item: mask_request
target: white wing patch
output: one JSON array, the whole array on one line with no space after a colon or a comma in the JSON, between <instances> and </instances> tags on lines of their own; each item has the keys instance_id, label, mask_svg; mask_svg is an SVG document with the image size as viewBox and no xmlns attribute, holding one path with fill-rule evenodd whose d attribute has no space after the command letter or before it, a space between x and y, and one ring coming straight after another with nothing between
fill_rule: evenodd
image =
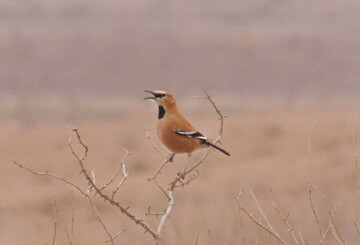
<instances>
[{"instance_id":1,"label":"white wing patch","mask_svg":"<svg viewBox=\"0 0 360 245\"><path fill-rule=\"evenodd\" d=\"M174 131L176 134L190 138L194 138L207 141L207 138L199 132L197 131L191 131L187 132L182 130L176 129Z\"/></svg>"}]
</instances>

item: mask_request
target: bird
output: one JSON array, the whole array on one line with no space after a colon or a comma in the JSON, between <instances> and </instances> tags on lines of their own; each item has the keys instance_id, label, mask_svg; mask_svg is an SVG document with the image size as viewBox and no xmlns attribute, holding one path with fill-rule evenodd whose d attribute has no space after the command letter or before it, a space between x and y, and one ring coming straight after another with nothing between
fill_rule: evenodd
<instances>
[{"instance_id":1,"label":"bird","mask_svg":"<svg viewBox=\"0 0 360 245\"><path fill-rule=\"evenodd\" d=\"M171 92L158 90L152 91L146 90L144 91L153 95L143 99L148 100L152 100L156 102L158 106L158 111L157 134L160 140L172 153L170 159L171 162L175 154L180 154L184 153L188 154L188 163L193 152L204 148L211 147L230 157L230 153L216 145L210 142L210 140L194 128L179 110L174 96Z\"/></svg>"}]
</instances>

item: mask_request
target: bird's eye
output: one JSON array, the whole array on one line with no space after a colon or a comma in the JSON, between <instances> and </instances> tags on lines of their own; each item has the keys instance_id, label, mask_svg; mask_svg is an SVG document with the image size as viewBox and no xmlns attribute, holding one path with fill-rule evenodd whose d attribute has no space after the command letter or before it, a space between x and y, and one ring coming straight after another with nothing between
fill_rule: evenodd
<instances>
[{"instance_id":1,"label":"bird's eye","mask_svg":"<svg viewBox=\"0 0 360 245\"><path fill-rule=\"evenodd\" d=\"M165 93L160 93L155 96L155 97L159 98L163 98L167 96L166 95Z\"/></svg>"}]
</instances>

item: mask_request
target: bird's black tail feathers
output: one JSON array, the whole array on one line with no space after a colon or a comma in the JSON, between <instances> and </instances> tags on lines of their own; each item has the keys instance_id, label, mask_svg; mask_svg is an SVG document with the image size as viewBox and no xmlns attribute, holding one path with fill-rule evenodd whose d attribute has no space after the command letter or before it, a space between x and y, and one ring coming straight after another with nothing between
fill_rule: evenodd
<instances>
[{"instance_id":1,"label":"bird's black tail feathers","mask_svg":"<svg viewBox=\"0 0 360 245\"><path fill-rule=\"evenodd\" d=\"M211 142L206 141L205 144L210 146L218 150L224 154L228 156L230 156L230 153L229 153L223 149L219 147L214 144L210 143Z\"/></svg>"}]
</instances>

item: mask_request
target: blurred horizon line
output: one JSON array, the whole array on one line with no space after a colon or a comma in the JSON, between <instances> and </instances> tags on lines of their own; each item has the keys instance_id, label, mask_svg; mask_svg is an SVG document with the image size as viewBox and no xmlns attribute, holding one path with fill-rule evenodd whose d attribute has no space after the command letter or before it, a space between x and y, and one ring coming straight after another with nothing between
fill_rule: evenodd
<instances>
[{"instance_id":1,"label":"blurred horizon line","mask_svg":"<svg viewBox=\"0 0 360 245\"><path fill-rule=\"evenodd\" d=\"M70 122L92 120L117 120L122 119L126 116L132 116L139 113L147 111L152 106L150 102L142 100L145 94L139 92L138 96L105 96L95 97L87 95L83 95L75 96L54 94L38 95L26 95L0 96L0 121L15 121L25 125L35 125L41 122ZM360 109L360 99L356 100L349 98L329 96L318 98L314 97L300 98L281 97L247 96L243 96L233 97L217 93L212 95L216 103L226 115L232 114L238 115L245 111L258 111L262 112L276 110L293 111L300 110L336 110L343 111ZM211 106L206 101L198 99L204 94L199 93L198 96L181 95L176 98L184 111L190 113L195 112L200 115L213 112ZM156 112L155 105L153 111Z\"/></svg>"}]
</instances>

